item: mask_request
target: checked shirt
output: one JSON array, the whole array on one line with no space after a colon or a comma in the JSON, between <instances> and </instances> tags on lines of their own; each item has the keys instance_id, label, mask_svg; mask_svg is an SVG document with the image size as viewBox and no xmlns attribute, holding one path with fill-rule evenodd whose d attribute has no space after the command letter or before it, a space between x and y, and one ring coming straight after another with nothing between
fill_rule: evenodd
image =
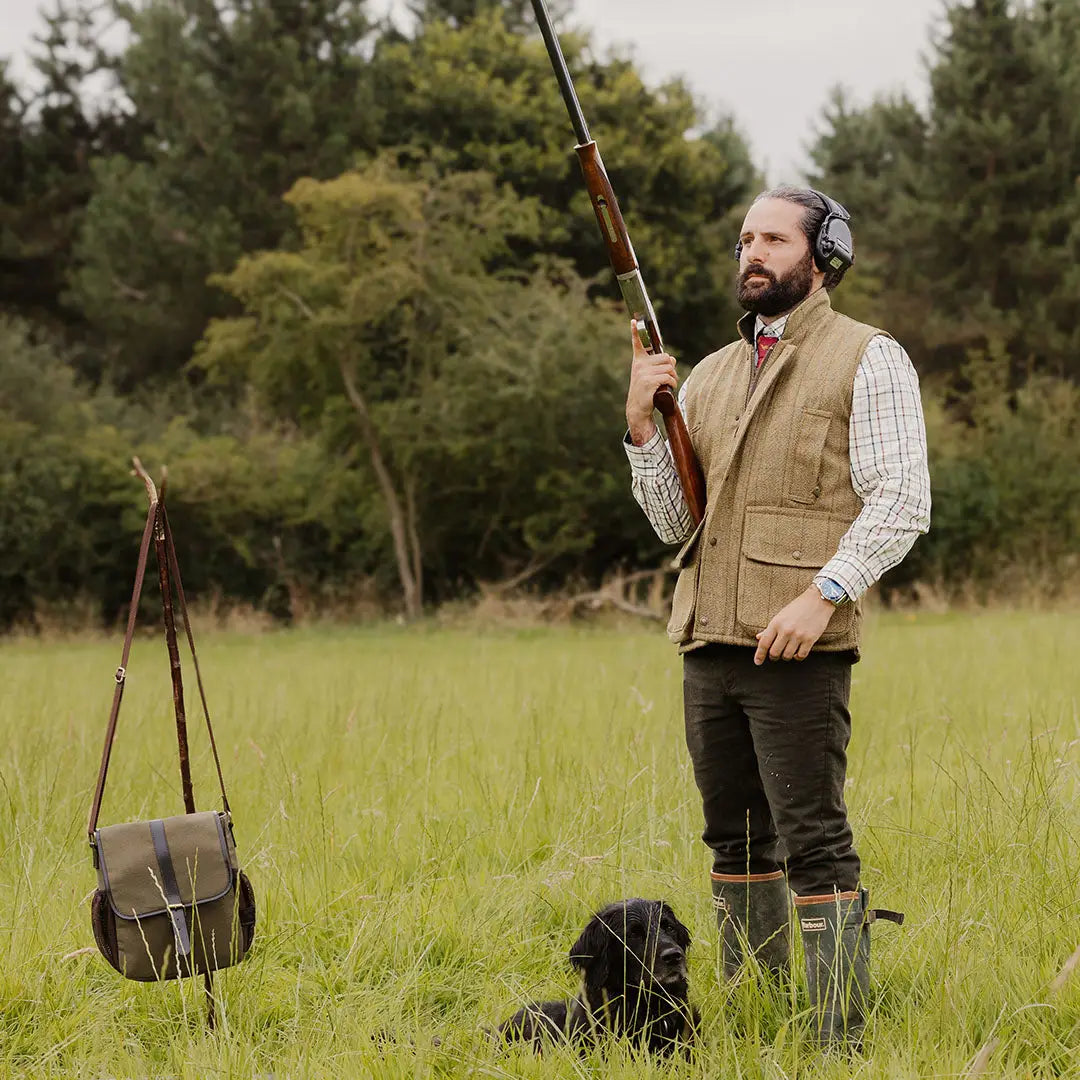
<instances>
[{"instance_id":1,"label":"checked shirt","mask_svg":"<svg viewBox=\"0 0 1080 1080\"><path fill-rule=\"evenodd\" d=\"M849 432L852 485L864 507L841 541L835 555L814 579L829 578L841 585L852 600L858 599L888 570L904 559L918 535L929 530L931 501L924 420L917 374L905 350L894 339L878 334L868 344L855 374ZM668 445L659 429L644 446L634 446L626 435L623 443L632 469L631 489L661 541L680 544L693 533L693 522L680 487ZM787 322L787 315L766 325L758 316L754 336L781 337ZM685 408L685 384L679 395L680 408Z\"/></svg>"}]
</instances>

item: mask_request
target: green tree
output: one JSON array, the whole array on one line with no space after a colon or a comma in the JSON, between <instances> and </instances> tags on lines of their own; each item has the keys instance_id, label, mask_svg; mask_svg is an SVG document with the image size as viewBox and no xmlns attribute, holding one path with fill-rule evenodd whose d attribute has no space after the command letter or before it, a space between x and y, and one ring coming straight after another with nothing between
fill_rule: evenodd
<instances>
[{"instance_id":1,"label":"green tree","mask_svg":"<svg viewBox=\"0 0 1080 1080\"><path fill-rule=\"evenodd\" d=\"M347 173L332 182L300 181L285 198L299 216L302 238L300 251L269 252L242 259L232 273L217 280L244 305L247 315L211 324L198 361L211 368L226 362L244 364L246 376L284 413L321 423L324 410L347 403L381 493L407 616L419 615L423 600L423 568L418 501L419 471L407 420L397 406L428 388L493 304L503 282L487 272L489 260L504 251L511 228L521 221L519 202L498 193L489 179L456 176L439 186L406 179L382 164L363 173ZM381 362L392 353L397 360L388 368Z\"/></svg>"},{"instance_id":2,"label":"green tree","mask_svg":"<svg viewBox=\"0 0 1080 1080\"><path fill-rule=\"evenodd\" d=\"M599 279L603 296L618 297L573 149L573 134L542 42L534 30L524 33L499 5L480 5L467 21L435 19L421 24L411 41L381 41L375 52L377 99L383 116L382 137L386 145L405 146L448 171L484 170L541 205L542 230L532 241L515 246L518 259L542 252L569 258L582 277ZM724 117L696 136L688 133L704 127L703 111L682 82L675 79L654 90L645 85L631 60L621 57L596 58L583 35L565 34L562 41L592 133L601 148L670 345L692 362L730 338L738 313L733 298L730 252L736 225L733 215L750 195L757 179L744 141Z\"/></svg>"},{"instance_id":3,"label":"green tree","mask_svg":"<svg viewBox=\"0 0 1080 1080\"><path fill-rule=\"evenodd\" d=\"M377 119L372 110L363 43L372 28L364 3L339 4L336 0L213 0L153 0L140 7L125 3L116 6L131 40L118 69L119 87L146 133L140 154L106 157L95 162L95 193L88 207L76 251L79 266L71 278L72 295L89 321L109 342L113 370L127 386L137 379L173 375L183 366L210 316L225 312L225 297L206 281L211 273L229 268L243 252L277 245L292 224L280 197L300 176L330 177L347 167L357 153L374 145Z\"/></svg>"},{"instance_id":4,"label":"green tree","mask_svg":"<svg viewBox=\"0 0 1080 1080\"><path fill-rule=\"evenodd\" d=\"M445 21L456 27L461 27L480 15L494 11L511 27L519 30L532 24L534 18L530 0L408 0L407 9L421 22Z\"/></svg>"},{"instance_id":5,"label":"green tree","mask_svg":"<svg viewBox=\"0 0 1080 1080\"><path fill-rule=\"evenodd\" d=\"M961 417L938 390L927 393L927 424L931 453L931 480L934 493L934 523L929 535L917 544L911 557L890 576L890 587L900 587L914 580L929 581L960 592L973 588L983 595L1005 588L1010 600L1024 594L1058 597L1062 586L1075 580L1080 561L1080 386L1061 378L1036 373L1012 391L1009 358L1002 348L972 353L962 370L967 390Z\"/></svg>"},{"instance_id":6,"label":"green tree","mask_svg":"<svg viewBox=\"0 0 1080 1080\"><path fill-rule=\"evenodd\" d=\"M814 168L810 183L840 197L853 216L858 263L836 295L837 306L854 317L889 328L913 352L923 357L928 296L920 284L927 263L919 242L928 123L906 96L880 100L863 109L853 108L846 94L838 88L833 94L823 116L823 127L811 152Z\"/></svg>"},{"instance_id":7,"label":"green tree","mask_svg":"<svg viewBox=\"0 0 1080 1080\"><path fill-rule=\"evenodd\" d=\"M15 85L9 80L6 63L0 60L0 300L10 311L17 308L17 302L13 302L21 277L22 242L19 236L19 205L22 200L25 171L23 115L25 106Z\"/></svg>"},{"instance_id":8,"label":"green tree","mask_svg":"<svg viewBox=\"0 0 1080 1080\"><path fill-rule=\"evenodd\" d=\"M1011 10L1006 0L979 0L970 9L956 6L948 14L948 32L937 45L937 55L930 73L931 95L927 156L931 166L926 177L925 235L920 239L929 264L935 268L935 287L948 306L936 305L932 341L963 350L1000 338L1014 343L1021 323L1031 316L1022 305L1033 298L1028 287L1031 251L1029 245L1036 205L1044 195L1053 199L1062 193L1046 190L1050 170L1046 156L1054 141L1047 109L1054 85L1044 78L1035 51L1034 28L1027 14Z\"/></svg>"},{"instance_id":9,"label":"green tree","mask_svg":"<svg viewBox=\"0 0 1080 1080\"><path fill-rule=\"evenodd\" d=\"M621 319L589 302L584 284L569 267L550 264L528 276L500 267L514 242L532 239L538 226L536 207L481 173L416 176L385 160L328 182L300 181L286 198L298 214L302 236L300 250L269 252L243 259L220 283L244 305L244 315L212 323L197 355L201 366L250 381L271 409L325 435L335 454L361 452L380 498L366 526L387 535L406 614L411 618L421 611L429 574L436 574L436 594L458 589L495 565L503 574L537 570L566 555L591 550L598 530L588 511L609 499L626 465L617 461L625 356Z\"/></svg>"},{"instance_id":10,"label":"green tree","mask_svg":"<svg viewBox=\"0 0 1080 1080\"><path fill-rule=\"evenodd\" d=\"M160 462L168 463L172 479L169 499L188 595L222 599L224 607L246 602L282 618L299 617L323 603L335 604L364 582L343 572L359 515L355 507L369 495L354 470L328 456L322 443L246 408L236 411L230 432L208 434L182 412L154 412L77 380L70 357L44 333L22 320L0 317L0 632L15 624L31 627L62 617L81 624L101 618L110 627L126 608L145 510L143 487L129 475L131 454L137 453L156 471ZM152 622L161 618L153 587L146 590L143 614Z\"/></svg>"},{"instance_id":11,"label":"green tree","mask_svg":"<svg viewBox=\"0 0 1080 1080\"><path fill-rule=\"evenodd\" d=\"M0 318L0 630L17 623L33 626L42 604L65 606L87 595L99 605L111 605L129 584L139 526L131 520L130 545L124 546L126 512L134 501L126 482L124 440L93 396L77 382L66 356L56 345L21 319Z\"/></svg>"},{"instance_id":12,"label":"green tree","mask_svg":"<svg viewBox=\"0 0 1080 1080\"><path fill-rule=\"evenodd\" d=\"M65 334L72 343L86 335L86 325L64 297L74 240L92 190L91 159L98 155L131 151L136 144L136 123L112 99L90 92L97 81L109 70L111 59L95 44L91 9L59 2L44 18L44 27L30 50L35 76L30 86L15 86L4 68L0 77L0 302L6 310Z\"/></svg>"},{"instance_id":13,"label":"green tree","mask_svg":"<svg viewBox=\"0 0 1080 1080\"><path fill-rule=\"evenodd\" d=\"M1016 380L1033 368L1080 378L1080 291L1076 257L1080 249L1080 201L1075 180L1080 173L1080 84L1074 59L1080 46L1080 5L1074 0L1015 5L1003 0L977 0L972 5L951 5L929 61L930 101L925 117L907 100L879 101L864 109L851 109L837 96L825 115L825 129L814 147L812 180L849 203L854 215L860 262L881 285L879 296L865 308L905 339L923 370L958 374L970 352L1004 345Z\"/></svg>"}]
</instances>

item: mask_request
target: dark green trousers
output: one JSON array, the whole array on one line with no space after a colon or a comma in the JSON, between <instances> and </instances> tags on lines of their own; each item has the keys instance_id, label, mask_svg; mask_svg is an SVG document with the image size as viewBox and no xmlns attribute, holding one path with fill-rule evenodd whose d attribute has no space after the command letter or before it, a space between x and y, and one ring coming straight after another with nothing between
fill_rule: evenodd
<instances>
[{"instance_id":1,"label":"dark green trousers","mask_svg":"<svg viewBox=\"0 0 1080 1080\"><path fill-rule=\"evenodd\" d=\"M784 869L795 895L815 895L857 889L860 867L845 806L846 751L851 731L849 704L853 653L812 652L805 661L769 661L755 667L752 647L709 645L684 654L684 701L686 737L703 806L705 825L703 839L713 853L713 870L721 874L762 874Z\"/></svg>"}]
</instances>

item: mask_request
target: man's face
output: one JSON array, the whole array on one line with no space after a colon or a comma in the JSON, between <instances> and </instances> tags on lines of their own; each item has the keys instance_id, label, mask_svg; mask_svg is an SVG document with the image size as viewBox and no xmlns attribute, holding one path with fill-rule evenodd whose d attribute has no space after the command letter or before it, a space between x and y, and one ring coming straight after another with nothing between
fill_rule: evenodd
<instances>
[{"instance_id":1,"label":"man's face","mask_svg":"<svg viewBox=\"0 0 1080 1080\"><path fill-rule=\"evenodd\" d=\"M800 225L805 208L783 199L764 199L753 204L744 221L740 235L742 247L737 282L737 300L745 310L768 317L778 315L790 310L823 284L824 274L815 266L809 243Z\"/></svg>"}]
</instances>

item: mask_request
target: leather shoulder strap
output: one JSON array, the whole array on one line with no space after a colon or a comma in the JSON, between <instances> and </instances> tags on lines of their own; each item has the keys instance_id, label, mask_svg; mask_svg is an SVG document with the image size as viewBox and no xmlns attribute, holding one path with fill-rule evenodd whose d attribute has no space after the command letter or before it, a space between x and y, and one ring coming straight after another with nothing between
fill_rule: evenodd
<instances>
[{"instance_id":1,"label":"leather shoulder strap","mask_svg":"<svg viewBox=\"0 0 1080 1080\"><path fill-rule=\"evenodd\" d=\"M126 669L132 643L138 608L148 563L150 543L155 540L157 546L164 615L170 646L174 687L174 702L177 712L178 740L186 807L189 813L194 808L190 794L190 776L187 766L187 744L182 691L179 681L179 657L174 655L175 643L170 585L175 584L186 635L194 666L203 711L214 759L225 813L231 813L196 651L172 533L165 506L164 485L152 495L140 548L121 661L115 675L116 683L93 801L88 822L88 838L92 846L98 821L126 678Z\"/></svg>"},{"instance_id":2,"label":"leather shoulder strap","mask_svg":"<svg viewBox=\"0 0 1080 1080\"><path fill-rule=\"evenodd\" d=\"M140 547L121 660L115 674L116 683L93 801L88 822L88 836L92 844L98 820L126 677L126 669L132 644L137 612L147 566L149 550L158 510L157 498L151 500Z\"/></svg>"}]
</instances>

